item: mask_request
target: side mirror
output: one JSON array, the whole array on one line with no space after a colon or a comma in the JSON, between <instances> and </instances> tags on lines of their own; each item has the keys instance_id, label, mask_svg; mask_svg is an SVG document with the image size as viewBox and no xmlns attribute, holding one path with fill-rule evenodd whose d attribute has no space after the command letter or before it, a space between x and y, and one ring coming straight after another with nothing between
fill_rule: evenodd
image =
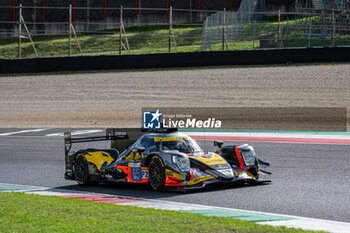
<instances>
[{"instance_id":1,"label":"side mirror","mask_svg":"<svg viewBox=\"0 0 350 233\"><path fill-rule=\"evenodd\" d=\"M69 132L64 132L64 138L65 150L65 154L67 157L72 146L71 139L71 133Z\"/></svg>"},{"instance_id":2,"label":"side mirror","mask_svg":"<svg viewBox=\"0 0 350 233\"><path fill-rule=\"evenodd\" d=\"M145 149L144 147L136 147L131 150L135 153L142 153L146 150Z\"/></svg>"},{"instance_id":3,"label":"side mirror","mask_svg":"<svg viewBox=\"0 0 350 233\"><path fill-rule=\"evenodd\" d=\"M224 141L219 140L215 140L217 141L214 141L214 146L218 146L216 147L221 148L224 143Z\"/></svg>"}]
</instances>

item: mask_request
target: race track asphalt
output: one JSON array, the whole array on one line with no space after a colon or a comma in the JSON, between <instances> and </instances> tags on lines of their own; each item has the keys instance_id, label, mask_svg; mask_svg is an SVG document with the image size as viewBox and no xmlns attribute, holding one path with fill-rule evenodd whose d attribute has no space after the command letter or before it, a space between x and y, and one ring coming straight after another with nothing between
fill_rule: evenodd
<instances>
[{"instance_id":1,"label":"race track asphalt","mask_svg":"<svg viewBox=\"0 0 350 233\"><path fill-rule=\"evenodd\" d=\"M288 143L274 143L254 142L250 143L255 149L260 159L271 163L271 167L267 169L273 173L271 185L249 186L216 186L186 193L172 192L155 192L146 186L140 186L120 184L106 184L90 187L80 187L73 181L64 180L64 150L62 137L26 136L0 136L0 183L9 183L62 188L74 190L80 190L144 198L157 199L207 205L260 211L340 221L350 222L350 185L349 181L350 173L350 147L346 145L296 144ZM98 147L102 148L109 147L108 142L91 143L88 147ZM201 144L213 151L212 141L200 141ZM235 144L233 141L227 144Z\"/></svg>"}]
</instances>

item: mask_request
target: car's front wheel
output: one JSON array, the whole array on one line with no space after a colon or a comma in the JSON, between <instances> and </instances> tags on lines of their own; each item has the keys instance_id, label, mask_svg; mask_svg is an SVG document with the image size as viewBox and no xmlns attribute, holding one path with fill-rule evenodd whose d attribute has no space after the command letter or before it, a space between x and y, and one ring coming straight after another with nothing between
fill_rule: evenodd
<instances>
[{"instance_id":1,"label":"car's front wheel","mask_svg":"<svg viewBox=\"0 0 350 233\"><path fill-rule=\"evenodd\" d=\"M161 191L164 189L165 185L165 166L163 161L160 156L155 155L151 160L149 166L149 185L156 191Z\"/></svg>"},{"instance_id":2,"label":"car's front wheel","mask_svg":"<svg viewBox=\"0 0 350 233\"><path fill-rule=\"evenodd\" d=\"M84 154L78 154L75 160L74 167L74 172L75 178L79 185L88 185L90 184L89 177L90 179L88 164L86 160L83 155Z\"/></svg>"}]
</instances>

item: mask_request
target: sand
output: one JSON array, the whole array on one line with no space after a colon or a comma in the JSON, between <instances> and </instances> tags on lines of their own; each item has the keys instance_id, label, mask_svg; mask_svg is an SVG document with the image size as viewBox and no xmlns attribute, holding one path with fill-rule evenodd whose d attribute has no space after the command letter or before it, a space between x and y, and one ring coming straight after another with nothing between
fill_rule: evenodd
<instances>
[{"instance_id":1,"label":"sand","mask_svg":"<svg viewBox=\"0 0 350 233\"><path fill-rule=\"evenodd\" d=\"M141 123L141 107L148 107L291 107L350 107L350 64L340 65L291 66L271 67L195 69L124 72L93 73L83 74L43 75L0 77L0 127L15 127L20 128L29 127L138 127Z\"/></svg>"}]
</instances>

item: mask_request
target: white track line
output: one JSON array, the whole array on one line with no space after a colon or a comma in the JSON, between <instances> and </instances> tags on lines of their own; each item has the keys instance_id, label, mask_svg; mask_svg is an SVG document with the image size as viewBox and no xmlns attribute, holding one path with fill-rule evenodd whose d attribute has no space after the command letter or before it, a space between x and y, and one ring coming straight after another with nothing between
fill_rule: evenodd
<instances>
[{"instance_id":1,"label":"white track line","mask_svg":"<svg viewBox=\"0 0 350 233\"><path fill-rule=\"evenodd\" d=\"M222 137L226 136L228 137L232 136L237 137L251 137L282 138L291 138L322 139L350 139L350 135L346 134L342 135L319 134L295 133L294 134L282 133L262 133L258 132L246 133L236 132L238 133L218 132L183 132L186 134L192 136L218 136Z\"/></svg>"},{"instance_id":2,"label":"white track line","mask_svg":"<svg viewBox=\"0 0 350 233\"><path fill-rule=\"evenodd\" d=\"M48 130L48 128L41 128L43 129L38 129L24 130L12 132L4 133L0 133L0 136L7 136L17 134L25 133L36 132L40 132L46 130Z\"/></svg>"},{"instance_id":3,"label":"white track line","mask_svg":"<svg viewBox=\"0 0 350 233\"><path fill-rule=\"evenodd\" d=\"M80 131L75 131L71 132L72 137L74 135L78 135L89 134L94 133L103 132L103 130L78 130ZM64 135L63 131L62 133L57 133L47 134L44 136L49 137L63 137Z\"/></svg>"}]
</instances>

